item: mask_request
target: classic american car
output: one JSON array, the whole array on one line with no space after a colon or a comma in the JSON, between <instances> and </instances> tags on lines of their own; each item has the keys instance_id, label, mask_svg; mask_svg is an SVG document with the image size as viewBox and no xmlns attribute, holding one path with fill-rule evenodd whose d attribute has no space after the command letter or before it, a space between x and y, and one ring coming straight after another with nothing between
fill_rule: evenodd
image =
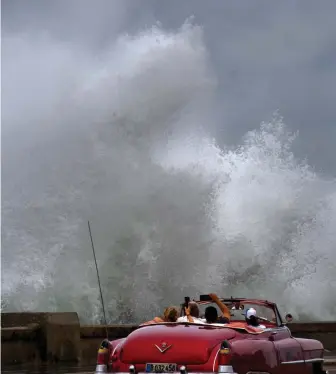
<instances>
[{"instance_id":1,"label":"classic american car","mask_svg":"<svg viewBox=\"0 0 336 374\"><path fill-rule=\"evenodd\" d=\"M324 348L321 342L312 339L294 338L280 314L276 304L266 300L234 298L228 299L219 299L229 307L231 315L230 324L205 324L185 322L172 322L144 325L139 327L124 338L110 341L104 339L98 351L96 373L176 373L185 374L189 373L278 374L323 374ZM262 322L262 328L249 326L245 320L246 310L252 307L257 311L257 316ZM219 309L213 301L196 301L203 316L206 307L212 305ZM292 317L288 314L285 320L289 321ZM181 303L181 311L185 310Z\"/></svg>"}]
</instances>

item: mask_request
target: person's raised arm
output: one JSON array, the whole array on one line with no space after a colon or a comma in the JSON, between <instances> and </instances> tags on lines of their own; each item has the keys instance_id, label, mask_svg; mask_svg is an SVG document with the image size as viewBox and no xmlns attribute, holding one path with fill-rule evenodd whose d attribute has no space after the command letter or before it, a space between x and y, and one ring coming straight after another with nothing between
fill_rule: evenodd
<instances>
[{"instance_id":1,"label":"person's raised arm","mask_svg":"<svg viewBox=\"0 0 336 374\"><path fill-rule=\"evenodd\" d=\"M216 294L209 294L209 295L211 298L217 305L221 311L223 316L229 320L230 322L230 318L231 316L229 308L223 303L220 300Z\"/></svg>"}]
</instances>

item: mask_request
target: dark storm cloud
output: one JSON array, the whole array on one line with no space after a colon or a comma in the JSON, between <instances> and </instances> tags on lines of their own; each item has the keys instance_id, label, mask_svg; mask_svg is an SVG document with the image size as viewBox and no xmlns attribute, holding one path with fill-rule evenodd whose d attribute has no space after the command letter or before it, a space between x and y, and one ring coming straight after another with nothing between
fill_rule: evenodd
<instances>
[{"instance_id":1,"label":"dark storm cloud","mask_svg":"<svg viewBox=\"0 0 336 374\"><path fill-rule=\"evenodd\" d=\"M173 28L179 27L187 17L194 16L196 22L204 26L206 43L219 80L218 104L219 110L217 126L218 138L223 141L237 141L246 131L255 128L262 120L267 120L274 110L279 109L287 124L294 130L300 130L299 147L300 156L308 156L310 163L315 164L320 170L335 173L334 161L336 154L334 144L336 137L336 47L336 1L295 1L291 0L278 2L260 1L236 1L232 2L191 0L156 1L152 0L132 1L102 0L98 1L80 0L40 1L8 0L2 1L3 15L3 30L5 34L21 32L50 33L54 38L74 42L92 50L104 48L120 32L132 32L160 21L164 27Z\"/></svg>"},{"instance_id":2,"label":"dark storm cloud","mask_svg":"<svg viewBox=\"0 0 336 374\"><path fill-rule=\"evenodd\" d=\"M308 156L310 161L324 171L336 171L334 166L336 131L336 110L333 104L336 100L336 24L333 19L336 12L336 3L331 1L316 2L312 1L289 1L275 2L259 1L211 2L195 1L191 3L174 1L167 3L159 3L166 8L161 12L169 22L175 25L190 14L194 14L197 21L204 25L205 35L220 82L220 92L219 99L222 110L223 125L218 128L224 132L222 138L237 139L247 130L253 129L257 123L266 119L275 109L279 109L292 129L300 131L299 144L301 156Z\"/></svg>"}]
</instances>

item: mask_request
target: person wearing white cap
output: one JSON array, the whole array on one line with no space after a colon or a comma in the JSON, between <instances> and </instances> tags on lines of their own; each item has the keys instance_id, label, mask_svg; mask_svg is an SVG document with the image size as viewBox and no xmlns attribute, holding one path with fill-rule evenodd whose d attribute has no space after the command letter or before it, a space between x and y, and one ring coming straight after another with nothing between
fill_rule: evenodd
<instances>
[{"instance_id":1,"label":"person wearing white cap","mask_svg":"<svg viewBox=\"0 0 336 374\"><path fill-rule=\"evenodd\" d=\"M259 324L259 319L258 319L256 310L253 308L249 308L246 312L245 317L246 323L251 326L261 328L266 328L266 326Z\"/></svg>"}]
</instances>

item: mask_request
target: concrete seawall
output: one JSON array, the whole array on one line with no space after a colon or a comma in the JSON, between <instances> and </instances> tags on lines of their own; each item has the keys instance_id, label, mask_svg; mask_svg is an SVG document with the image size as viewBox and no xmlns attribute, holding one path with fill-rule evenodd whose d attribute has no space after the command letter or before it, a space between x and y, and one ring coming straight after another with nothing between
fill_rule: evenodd
<instances>
[{"instance_id":1,"label":"concrete seawall","mask_svg":"<svg viewBox=\"0 0 336 374\"><path fill-rule=\"evenodd\" d=\"M98 346L106 336L106 326L111 340L124 337L136 329L137 325L111 325L107 326L85 325L80 325L77 313L1 313L1 359L2 365L34 363L38 364L44 362L54 363L65 362L79 362L84 365L90 365L95 363ZM292 323L288 325L294 337L310 338L320 340L328 351L336 351L336 322L322 322L320 323Z\"/></svg>"}]
</instances>

